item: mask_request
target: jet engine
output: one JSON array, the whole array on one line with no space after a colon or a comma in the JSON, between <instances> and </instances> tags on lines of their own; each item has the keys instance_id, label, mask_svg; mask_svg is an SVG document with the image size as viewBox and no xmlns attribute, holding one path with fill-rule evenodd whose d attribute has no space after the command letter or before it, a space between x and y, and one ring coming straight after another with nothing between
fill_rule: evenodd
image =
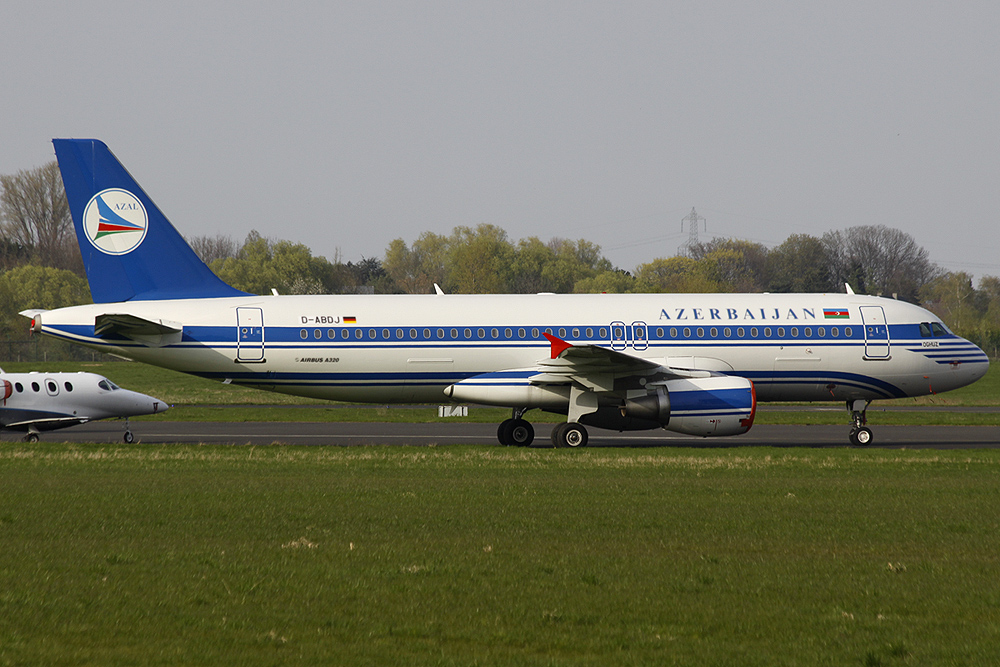
<instances>
[{"instance_id":1,"label":"jet engine","mask_svg":"<svg viewBox=\"0 0 1000 667\"><path fill-rule=\"evenodd\" d=\"M657 385L651 392L644 395L624 400L620 407L620 415L626 419L657 423L667 430L697 436L727 436L745 433L752 427L756 408L756 396L752 382L744 378L725 375L719 375L705 378L673 379Z\"/></svg>"}]
</instances>

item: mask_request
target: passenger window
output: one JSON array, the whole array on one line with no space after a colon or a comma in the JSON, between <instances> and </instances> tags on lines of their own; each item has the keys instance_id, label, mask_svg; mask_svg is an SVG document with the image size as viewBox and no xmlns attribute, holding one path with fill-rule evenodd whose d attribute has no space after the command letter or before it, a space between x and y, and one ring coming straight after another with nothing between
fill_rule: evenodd
<instances>
[{"instance_id":1,"label":"passenger window","mask_svg":"<svg viewBox=\"0 0 1000 667\"><path fill-rule=\"evenodd\" d=\"M839 328L837 327L831 327L831 336L835 338L839 336Z\"/></svg>"},{"instance_id":2,"label":"passenger window","mask_svg":"<svg viewBox=\"0 0 1000 667\"><path fill-rule=\"evenodd\" d=\"M453 339L457 339L458 337L458 331L456 328L452 328L450 332L451 338Z\"/></svg>"},{"instance_id":3,"label":"passenger window","mask_svg":"<svg viewBox=\"0 0 1000 667\"><path fill-rule=\"evenodd\" d=\"M599 329L599 338L603 339L607 337L607 330L603 327Z\"/></svg>"},{"instance_id":4,"label":"passenger window","mask_svg":"<svg viewBox=\"0 0 1000 667\"><path fill-rule=\"evenodd\" d=\"M670 337L672 338L676 338L677 336L678 330L675 328L671 328L670 331Z\"/></svg>"},{"instance_id":5,"label":"passenger window","mask_svg":"<svg viewBox=\"0 0 1000 667\"><path fill-rule=\"evenodd\" d=\"M771 337L772 333L772 331L770 327L765 327L764 330L764 337L769 338Z\"/></svg>"},{"instance_id":6,"label":"passenger window","mask_svg":"<svg viewBox=\"0 0 1000 667\"><path fill-rule=\"evenodd\" d=\"M31 385L33 391L35 392L39 392L40 388L37 382L32 382Z\"/></svg>"},{"instance_id":7,"label":"passenger window","mask_svg":"<svg viewBox=\"0 0 1000 667\"><path fill-rule=\"evenodd\" d=\"M437 331L437 338L442 340L445 336L445 332L443 328L438 328Z\"/></svg>"},{"instance_id":8,"label":"passenger window","mask_svg":"<svg viewBox=\"0 0 1000 667\"><path fill-rule=\"evenodd\" d=\"M683 331L683 336L686 338L690 338L691 334L691 329L689 328L684 328Z\"/></svg>"},{"instance_id":9,"label":"passenger window","mask_svg":"<svg viewBox=\"0 0 1000 667\"><path fill-rule=\"evenodd\" d=\"M664 332L663 328L659 327L656 330L656 336L658 339L662 339L664 334Z\"/></svg>"},{"instance_id":10,"label":"passenger window","mask_svg":"<svg viewBox=\"0 0 1000 667\"><path fill-rule=\"evenodd\" d=\"M592 339L593 337L593 329L589 327L586 330L586 335L587 339Z\"/></svg>"},{"instance_id":11,"label":"passenger window","mask_svg":"<svg viewBox=\"0 0 1000 667\"><path fill-rule=\"evenodd\" d=\"M23 392L23 388L22 383L19 382L15 383L15 389L18 393L22 393Z\"/></svg>"},{"instance_id":12,"label":"passenger window","mask_svg":"<svg viewBox=\"0 0 1000 667\"><path fill-rule=\"evenodd\" d=\"M64 385L66 391L71 392L73 391L73 387L71 383L69 382L65 382Z\"/></svg>"},{"instance_id":13,"label":"passenger window","mask_svg":"<svg viewBox=\"0 0 1000 667\"><path fill-rule=\"evenodd\" d=\"M319 339L322 337L322 333L320 329L315 329L314 332L314 337L315 339Z\"/></svg>"},{"instance_id":14,"label":"passenger window","mask_svg":"<svg viewBox=\"0 0 1000 667\"><path fill-rule=\"evenodd\" d=\"M300 331L300 338L304 340L308 338L308 334L307 330L303 329L301 330Z\"/></svg>"},{"instance_id":15,"label":"passenger window","mask_svg":"<svg viewBox=\"0 0 1000 667\"><path fill-rule=\"evenodd\" d=\"M342 329L342 336L344 339L348 339L350 335L350 333L348 329Z\"/></svg>"},{"instance_id":16,"label":"passenger window","mask_svg":"<svg viewBox=\"0 0 1000 667\"><path fill-rule=\"evenodd\" d=\"M704 329L700 327L698 328L697 329L697 337L699 338L703 338L704 336Z\"/></svg>"},{"instance_id":17,"label":"passenger window","mask_svg":"<svg viewBox=\"0 0 1000 667\"><path fill-rule=\"evenodd\" d=\"M755 326L750 329L750 336L754 338L758 337L758 330Z\"/></svg>"},{"instance_id":18,"label":"passenger window","mask_svg":"<svg viewBox=\"0 0 1000 667\"><path fill-rule=\"evenodd\" d=\"M798 329L797 327L792 327L791 330L791 337L796 338L797 338L799 334Z\"/></svg>"},{"instance_id":19,"label":"passenger window","mask_svg":"<svg viewBox=\"0 0 1000 667\"><path fill-rule=\"evenodd\" d=\"M336 337L336 333L334 329L329 329L327 332L327 338L332 339Z\"/></svg>"},{"instance_id":20,"label":"passenger window","mask_svg":"<svg viewBox=\"0 0 1000 667\"><path fill-rule=\"evenodd\" d=\"M745 337L745 330L742 326L737 329L737 338L741 338Z\"/></svg>"},{"instance_id":21,"label":"passenger window","mask_svg":"<svg viewBox=\"0 0 1000 667\"><path fill-rule=\"evenodd\" d=\"M811 327L806 327L804 330L804 336L808 338L812 338L812 331Z\"/></svg>"},{"instance_id":22,"label":"passenger window","mask_svg":"<svg viewBox=\"0 0 1000 667\"><path fill-rule=\"evenodd\" d=\"M573 330L572 328L572 336L575 340L580 338L580 331L578 328L574 328Z\"/></svg>"},{"instance_id":23,"label":"passenger window","mask_svg":"<svg viewBox=\"0 0 1000 667\"><path fill-rule=\"evenodd\" d=\"M777 335L780 339L785 337L785 330L782 326L777 329Z\"/></svg>"},{"instance_id":24,"label":"passenger window","mask_svg":"<svg viewBox=\"0 0 1000 667\"><path fill-rule=\"evenodd\" d=\"M472 333L471 329L467 328L465 328L463 334L464 332L464 337L467 339L472 338Z\"/></svg>"},{"instance_id":25,"label":"passenger window","mask_svg":"<svg viewBox=\"0 0 1000 667\"><path fill-rule=\"evenodd\" d=\"M518 337L523 339L526 335L526 332L524 328L519 328L518 331Z\"/></svg>"},{"instance_id":26,"label":"passenger window","mask_svg":"<svg viewBox=\"0 0 1000 667\"><path fill-rule=\"evenodd\" d=\"M417 330L412 328L409 331L409 338L412 339L416 339L417 337Z\"/></svg>"},{"instance_id":27,"label":"passenger window","mask_svg":"<svg viewBox=\"0 0 1000 667\"><path fill-rule=\"evenodd\" d=\"M852 336L852 328L850 327L845 327L844 332L845 337L849 337L848 338Z\"/></svg>"},{"instance_id":28,"label":"passenger window","mask_svg":"<svg viewBox=\"0 0 1000 667\"><path fill-rule=\"evenodd\" d=\"M724 336L727 338L731 337L732 333L731 329L727 326L724 330Z\"/></svg>"},{"instance_id":29,"label":"passenger window","mask_svg":"<svg viewBox=\"0 0 1000 667\"><path fill-rule=\"evenodd\" d=\"M564 328L559 328L558 333L559 337L565 339L566 337L566 329Z\"/></svg>"},{"instance_id":30,"label":"passenger window","mask_svg":"<svg viewBox=\"0 0 1000 667\"><path fill-rule=\"evenodd\" d=\"M826 332L825 327L819 327L817 331L818 335L818 337L822 338L826 336Z\"/></svg>"},{"instance_id":31,"label":"passenger window","mask_svg":"<svg viewBox=\"0 0 1000 667\"><path fill-rule=\"evenodd\" d=\"M48 392L53 394L58 392L58 386L53 380L47 380L46 385Z\"/></svg>"},{"instance_id":32,"label":"passenger window","mask_svg":"<svg viewBox=\"0 0 1000 667\"><path fill-rule=\"evenodd\" d=\"M402 340L404 336L404 333L402 329L397 329L396 332L396 338L400 340Z\"/></svg>"},{"instance_id":33,"label":"passenger window","mask_svg":"<svg viewBox=\"0 0 1000 667\"><path fill-rule=\"evenodd\" d=\"M532 338L538 338L539 336L539 332L538 328L532 328L531 332Z\"/></svg>"},{"instance_id":34,"label":"passenger window","mask_svg":"<svg viewBox=\"0 0 1000 667\"><path fill-rule=\"evenodd\" d=\"M710 329L710 337L714 339L718 337L718 332L717 328L714 327Z\"/></svg>"}]
</instances>

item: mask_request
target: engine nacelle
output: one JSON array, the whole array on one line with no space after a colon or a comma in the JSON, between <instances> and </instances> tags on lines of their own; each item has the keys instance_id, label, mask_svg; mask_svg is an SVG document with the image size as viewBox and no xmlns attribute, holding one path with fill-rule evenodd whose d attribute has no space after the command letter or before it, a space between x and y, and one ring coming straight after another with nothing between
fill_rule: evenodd
<instances>
[{"instance_id":1,"label":"engine nacelle","mask_svg":"<svg viewBox=\"0 0 1000 667\"><path fill-rule=\"evenodd\" d=\"M752 426L756 408L756 399L753 383L746 379L734 376L722 375L705 378L679 379L670 380L656 388L656 392L623 401L621 408L622 417L657 422L670 431L701 436L726 436L746 433Z\"/></svg>"}]
</instances>

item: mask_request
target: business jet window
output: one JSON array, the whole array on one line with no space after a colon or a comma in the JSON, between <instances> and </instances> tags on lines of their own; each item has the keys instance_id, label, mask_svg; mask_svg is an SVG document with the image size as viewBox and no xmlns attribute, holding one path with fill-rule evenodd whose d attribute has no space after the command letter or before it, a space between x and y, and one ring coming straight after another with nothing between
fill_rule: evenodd
<instances>
[{"instance_id":1,"label":"business jet window","mask_svg":"<svg viewBox=\"0 0 1000 667\"><path fill-rule=\"evenodd\" d=\"M50 380L46 383L48 393L54 393L58 392L58 385L54 381Z\"/></svg>"},{"instance_id":2,"label":"business jet window","mask_svg":"<svg viewBox=\"0 0 1000 667\"><path fill-rule=\"evenodd\" d=\"M71 383L70 382L66 382L65 381L64 386L67 392L71 392L73 391L73 387Z\"/></svg>"},{"instance_id":3,"label":"business jet window","mask_svg":"<svg viewBox=\"0 0 1000 667\"><path fill-rule=\"evenodd\" d=\"M17 382L16 384L15 382L15 389L18 393L22 393L23 391L23 387L21 383Z\"/></svg>"},{"instance_id":4,"label":"business jet window","mask_svg":"<svg viewBox=\"0 0 1000 667\"><path fill-rule=\"evenodd\" d=\"M107 391L111 391L111 388L109 384L106 380L100 380L98 383L99 388L100 388ZM37 392L37 387L36 389L34 384L33 387Z\"/></svg>"},{"instance_id":5,"label":"business jet window","mask_svg":"<svg viewBox=\"0 0 1000 667\"><path fill-rule=\"evenodd\" d=\"M37 382L32 382L31 384L32 390L37 393L40 389L40 388Z\"/></svg>"}]
</instances>

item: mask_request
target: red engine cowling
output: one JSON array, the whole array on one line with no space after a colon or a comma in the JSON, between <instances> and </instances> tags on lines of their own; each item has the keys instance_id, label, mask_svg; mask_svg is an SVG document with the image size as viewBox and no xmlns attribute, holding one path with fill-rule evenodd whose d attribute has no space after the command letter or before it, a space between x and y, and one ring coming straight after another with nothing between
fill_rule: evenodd
<instances>
[{"instance_id":1,"label":"red engine cowling","mask_svg":"<svg viewBox=\"0 0 1000 667\"><path fill-rule=\"evenodd\" d=\"M655 392L640 397L625 400L621 407L622 417L658 423L668 430L697 436L725 436L742 434L748 431L753 423L756 407L756 396L752 382L744 378L725 375L719 375L706 378L678 379L670 380L656 388Z\"/></svg>"}]
</instances>

